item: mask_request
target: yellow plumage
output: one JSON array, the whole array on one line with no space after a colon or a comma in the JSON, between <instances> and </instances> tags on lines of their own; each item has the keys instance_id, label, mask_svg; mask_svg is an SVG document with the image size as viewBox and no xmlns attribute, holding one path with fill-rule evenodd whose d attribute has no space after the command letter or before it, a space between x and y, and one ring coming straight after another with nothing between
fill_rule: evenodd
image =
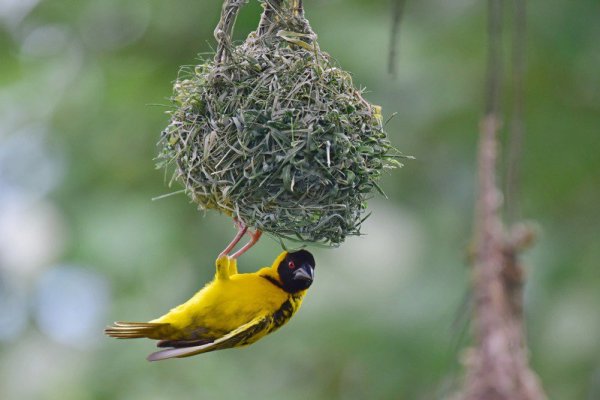
<instances>
[{"instance_id":1,"label":"yellow plumage","mask_svg":"<svg viewBox=\"0 0 600 400\"><path fill-rule=\"evenodd\" d=\"M304 250L292 253L283 252L276 258L271 267L265 267L254 273L239 274L237 270L237 260L228 256L222 256L217 259L215 278L186 302L174 308L161 317L145 323L118 322L104 331L107 335L118 338L147 338L159 340L158 346L171 348L151 354L148 359L152 361L176 357L184 357L221 349L244 346L255 342L285 324L299 308L307 289L312 282L315 263L311 254Z\"/></svg>"}]
</instances>

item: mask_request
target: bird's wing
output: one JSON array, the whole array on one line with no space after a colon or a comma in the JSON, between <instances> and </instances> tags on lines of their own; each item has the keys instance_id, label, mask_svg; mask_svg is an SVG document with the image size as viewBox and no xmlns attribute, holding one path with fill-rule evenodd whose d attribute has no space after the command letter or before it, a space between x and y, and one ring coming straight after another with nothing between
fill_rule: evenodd
<instances>
[{"instance_id":1,"label":"bird's wing","mask_svg":"<svg viewBox=\"0 0 600 400\"><path fill-rule=\"evenodd\" d=\"M163 350L150 354L147 359L150 361L157 361L172 358L177 358L186 357L207 352L249 344L257 340L256 336L263 332L266 334L269 327L272 323L272 318L268 315L262 315L241 326L218 339L210 343L191 347L176 348Z\"/></svg>"}]
</instances>

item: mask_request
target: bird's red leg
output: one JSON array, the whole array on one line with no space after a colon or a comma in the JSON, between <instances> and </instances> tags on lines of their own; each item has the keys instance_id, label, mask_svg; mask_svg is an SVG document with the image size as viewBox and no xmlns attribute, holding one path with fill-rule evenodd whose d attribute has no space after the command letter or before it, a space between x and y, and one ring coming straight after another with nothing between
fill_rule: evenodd
<instances>
[{"instance_id":1,"label":"bird's red leg","mask_svg":"<svg viewBox=\"0 0 600 400\"><path fill-rule=\"evenodd\" d=\"M257 230L252 234L251 235L251 240L245 245L235 253L231 256L231 258L236 259L238 258L253 246L260 238L262 234L262 231L258 230Z\"/></svg>"},{"instance_id":2,"label":"bird's red leg","mask_svg":"<svg viewBox=\"0 0 600 400\"><path fill-rule=\"evenodd\" d=\"M229 245L220 253L219 257L227 256L232 249L234 248L244 235L247 231L247 227L236 218L234 220L238 228L238 231L236 235Z\"/></svg>"}]
</instances>

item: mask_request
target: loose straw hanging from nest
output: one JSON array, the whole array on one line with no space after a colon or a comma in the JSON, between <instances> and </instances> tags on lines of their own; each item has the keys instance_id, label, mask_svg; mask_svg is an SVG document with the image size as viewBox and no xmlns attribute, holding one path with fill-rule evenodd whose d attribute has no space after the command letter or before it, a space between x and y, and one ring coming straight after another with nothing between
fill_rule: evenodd
<instances>
[{"instance_id":1,"label":"loose straw hanging from nest","mask_svg":"<svg viewBox=\"0 0 600 400\"><path fill-rule=\"evenodd\" d=\"M327 53L320 51L315 35L304 16L301 1L279 0L263 0L264 11L258 28L239 46L232 46L231 35L239 8L248 0L229 0L224 3L220 22L215 31L218 47L214 60L206 60L192 71L184 71L175 84L173 100L177 108L171 112L171 122L163 132L159 143L162 148L159 158L161 167L176 164L174 178L182 182L191 198L203 209L215 209L238 218L246 224L279 237L337 245L348 235L358 234L368 199L384 169L400 165L383 129L380 108L369 104L353 85L350 74L340 69Z\"/></svg>"}]
</instances>

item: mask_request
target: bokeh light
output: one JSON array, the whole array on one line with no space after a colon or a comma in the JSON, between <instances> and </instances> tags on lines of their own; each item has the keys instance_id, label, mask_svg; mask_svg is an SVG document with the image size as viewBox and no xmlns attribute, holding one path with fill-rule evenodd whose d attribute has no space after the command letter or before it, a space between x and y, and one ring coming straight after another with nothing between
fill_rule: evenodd
<instances>
[{"instance_id":1,"label":"bokeh light","mask_svg":"<svg viewBox=\"0 0 600 400\"><path fill-rule=\"evenodd\" d=\"M95 272L74 266L66 266L60 265L49 269L41 275L37 282L35 294L34 309L35 320L41 331L59 343L83 349L89 349L98 344L102 329L105 324L109 298L108 284L105 278Z\"/></svg>"}]
</instances>

